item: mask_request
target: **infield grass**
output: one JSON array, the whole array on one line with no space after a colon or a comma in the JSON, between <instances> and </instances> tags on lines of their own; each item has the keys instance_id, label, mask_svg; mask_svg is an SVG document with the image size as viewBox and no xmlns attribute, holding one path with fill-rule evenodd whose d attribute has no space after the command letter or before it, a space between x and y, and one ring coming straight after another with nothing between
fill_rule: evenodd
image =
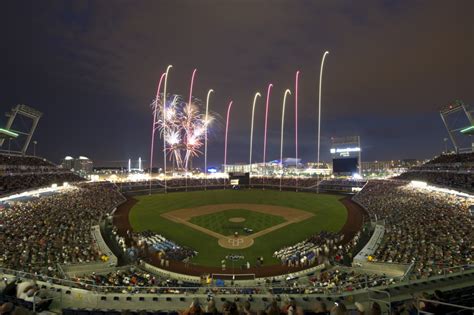
<instances>
[{"instance_id":1,"label":"infield grass","mask_svg":"<svg viewBox=\"0 0 474 315\"><path fill-rule=\"evenodd\" d=\"M245 260L254 265L258 256L263 256L265 264L275 264L279 261L271 256L275 251L285 246L294 244L322 230L337 232L342 228L347 218L347 210L339 200L344 197L336 195L295 192L283 192L271 190L207 190L209 191L184 192L139 196L135 198L139 201L130 211L129 219L134 231L152 230L180 244L193 248L200 253L191 262L206 266L220 266L220 261L228 254L240 254L245 256ZM256 238L254 244L249 248L237 250L226 249L219 246L216 238L179 223L173 222L160 216L163 213L173 210L216 204L230 204L228 203L251 204L264 204L288 207L304 210L313 213L314 216L300 222L290 224L260 237Z\"/></svg>"},{"instance_id":2,"label":"infield grass","mask_svg":"<svg viewBox=\"0 0 474 315\"><path fill-rule=\"evenodd\" d=\"M235 231L242 235L247 235L243 228L252 229L254 233L258 232L272 226L282 223L286 221L283 217L274 215L266 214L249 210L241 209L231 209L220 212L198 216L191 218L190 222L218 233L227 236L233 235ZM230 218L241 218L246 221L241 222L230 222Z\"/></svg>"}]
</instances>

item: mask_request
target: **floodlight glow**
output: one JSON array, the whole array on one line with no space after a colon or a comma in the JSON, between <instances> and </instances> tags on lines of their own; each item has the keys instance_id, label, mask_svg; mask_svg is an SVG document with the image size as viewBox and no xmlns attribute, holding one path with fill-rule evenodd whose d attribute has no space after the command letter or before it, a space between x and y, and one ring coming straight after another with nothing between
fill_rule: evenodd
<instances>
[{"instance_id":1,"label":"floodlight glow","mask_svg":"<svg viewBox=\"0 0 474 315\"><path fill-rule=\"evenodd\" d=\"M19 136L20 135L16 133L6 129L2 128L0 128L0 133L3 133L7 135L15 138Z\"/></svg>"},{"instance_id":2,"label":"floodlight glow","mask_svg":"<svg viewBox=\"0 0 474 315\"><path fill-rule=\"evenodd\" d=\"M217 169L215 167L211 167L207 169L207 172L212 174L217 173Z\"/></svg>"},{"instance_id":3,"label":"floodlight glow","mask_svg":"<svg viewBox=\"0 0 474 315\"><path fill-rule=\"evenodd\" d=\"M474 125L472 126L470 126L465 128L459 131L462 133L466 133L472 130L474 130Z\"/></svg>"},{"instance_id":4,"label":"floodlight glow","mask_svg":"<svg viewBox=\"0 0 474 315\"><path fill-rule=\"evenodd\" d=\"M67 156L63 159L68 161L70 160L73 160L73 157L69 156Z\"/></svg>"},{"instance_id":5,"label":"floodlight glow","mask_svg":"<svg viewBox=\"0 0 474 315\"><path fill-rule=\"evenodd\" d=\"M427 187L427 182L413 180L410 182L411 186L418 188L423 188Z\"/></svg>"},{"instance_id":6,"label":"floodlight glow","mask_svg":"<svg viewBox=\"0 0 474 315\"><path fill-rule=\"evenodd\" d=\"M357 147L353 147L355 148L332 148L330 149L330 153L334 154L337 153L342 153L357 152L361 152L361 148Z\"/></svg>"}]
</instances>

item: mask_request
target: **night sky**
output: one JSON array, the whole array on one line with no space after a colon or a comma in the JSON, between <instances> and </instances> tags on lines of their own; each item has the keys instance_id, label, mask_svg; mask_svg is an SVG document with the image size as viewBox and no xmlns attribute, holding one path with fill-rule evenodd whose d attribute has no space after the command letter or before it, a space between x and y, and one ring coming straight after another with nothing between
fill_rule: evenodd
<instances>
[{"instance_id":1,"label":"night sky","mask_svg":"<svg viewBox=\"0 0 474 315\"><path fill-rule=\"evenodd\" d=\"M1 115L16 104L26 104L44 113L35 137L38 142L37 153L56 162L66 155L86 155L100 165L111 165L129 158L149 160L151 113L149 105L154 96L158 79L169 63L174 65L169 77L168 92L187 96L192 70L198 68L193 95L204 100L209 87L216 90L210 108L221 116L221 125L215 127L209 146L209 164L222 164L224 145L224 117L229 99L234 101L229 133L229 163L248 161L248 150L251 107L254 93L259 90L264 97L257 103L254 148L254 157L261 160L263 147L264 102L267 83L275 84L270 100L268 159L279 158L280 120L283 93L286 88L293 90L296 69L301 71L299 97L299 152L305 162L316 159L317 111L319 71L322 54L328 49L323 80L322 115L322 159L329 160L329 140L331 136L361 135L363 160L375 160L431 157L444 149L443 138L447 136L438 112L439 107L458 98L474 106L474 1L280 1L276 0L104 1L1 1L0 102ZM294 101L287 102L285 156L294 156ZM157 151L155 165L162 165L161 154ZM199 167L204 159L197 159L193 164ZM0 127L7 120L1 116Z\"/></svg>"}]
</instances>

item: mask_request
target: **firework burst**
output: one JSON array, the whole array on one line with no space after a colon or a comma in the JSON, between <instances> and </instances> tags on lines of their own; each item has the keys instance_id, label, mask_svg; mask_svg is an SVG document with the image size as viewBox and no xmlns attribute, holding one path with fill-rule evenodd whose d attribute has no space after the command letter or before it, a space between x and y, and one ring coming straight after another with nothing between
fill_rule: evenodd
<instances>
[{"instance_id":1,"label":"firework burst","mask_svg":"<svg viewBox=\"0 0 474 315\"><path fill-rule=\"evenodd\" d=\"M159 130L161 137L165 139L166 148L166 152L170 160L173 161L178 169L188 170L190 160L194 157L197 157L202 154L201 148L204 144L206 133L214 119L214 115L208 115L207 121L204 113L200 111L202 104L199 99L192 98L190 103L183 100L183 98L177 95L168 95L165 100L164 95L158 95L160 96L151 103L152 113L155 117L155 130ZM162 114L165 109L165 115Z\"/></svg>"}]
</instances>

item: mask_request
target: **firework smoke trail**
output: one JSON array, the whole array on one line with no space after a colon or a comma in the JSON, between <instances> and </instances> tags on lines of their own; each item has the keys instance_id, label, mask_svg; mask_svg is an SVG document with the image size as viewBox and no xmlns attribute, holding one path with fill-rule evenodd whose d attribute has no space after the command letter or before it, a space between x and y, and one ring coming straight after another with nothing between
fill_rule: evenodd
<instances>
[{"instance_id":1,"label":"firework smoke trail","mask_svg":"<svg viewBox=\"0 0 474 315\"><path fill-rule=\"evenodd\" d=\"M270 83L268 86L267 93L266 101L265 118L264 137L263 159L264 167L264 175L263 180L264 180L266 173L266 152L267 134L268 116L269 106L269 102L271 89L273 86L274 85Z\"/></svg>"},{"instance_id":2,"label":"firework smoke trail","mask_svg":"<svg viewBox=\"0 0 474 315\"><path fill-rule=\"evenodd\" d=\"M285 115L286 101L287 95L291 95L291 90L287 89L284 94L282 110L281 127L281 136L280 155L280 172L281 170L280 179L280 192L282 187L283 165L283 152L284 132L284 123Z\"/></svg>"},{"instance_id":3,"label":"firework smoke trail","mask_svg":"<svg viewBox=\"0 0 474 315\"><path fill-rule=\"evenodd\" d=\"M230 112L233 102L234 101L230 101L229 106L228 104L227 115L226 124L225 141L224 158L224 169L227 164L227 146L228 134L229 122Z\"/></svg>"},{"instance_id":4,"label":"firework smoke trail","mask_svg":"<svg viewBox=\"0 0 474 315\"><path fill-rule=\"evenodd\" d=\"M153 164L154 144L155 130L156 132L157 116L158 110L159 94L161 87L162 81L166 74L167 73L163 73L160 78L157 89L155 101L153 107L153 121L152 130L150 156L150 166L149 177L150 175L149 189L150 195L151 193L151 185L152 185L151 181Z\"/></svg>"},{"instance_id":5,"label":"firework smoke trail","mask_svg":"<svg viewBox=\"0 0 474 315\"><path fill-rule=\"evenodd\" d=\"M193 133L191 129L191 119L189 119L187 123L186 130L186 147L185 168L186 172L188 169L188 163L189 159L193 152L191 148L194 146L192 142L194 138ZM192 109L192 93L194 82L195 75L197 71L195 67L192 74L189 92L189 99L188 104L190 112ZM189 117L190 118L193 116Z\"/></svg>"},{"instance_id":6,"label":"firework smoke trail","mask_svg":"<svg viewBox=\"0 0 474 315\"><path fill-rule=\"evenodd\" d=\"M209 102L211 93L215 92L214 91L213 89L210 89L207 94L206 102L205 119L204 124L205 122L205 153L204 151L205 159L205 189L207 189L207 149L208 133L209 115L208 117Z\"/></svg>"},{"instance_id":7,"label":"firework smoke trail","mask_svg":"<svg viewBox=\"0 0 474 315\"><path fill-rule=\"evenodd\" d=\"M254 116L255 108L257 97L261 97L261 94L258 92L257 91L254 97L252 108L251 125L250 139L249 158L249 188L251 184L252 166L252 162L253 138L254 120Z\"/></svg>"}]
</instances>

